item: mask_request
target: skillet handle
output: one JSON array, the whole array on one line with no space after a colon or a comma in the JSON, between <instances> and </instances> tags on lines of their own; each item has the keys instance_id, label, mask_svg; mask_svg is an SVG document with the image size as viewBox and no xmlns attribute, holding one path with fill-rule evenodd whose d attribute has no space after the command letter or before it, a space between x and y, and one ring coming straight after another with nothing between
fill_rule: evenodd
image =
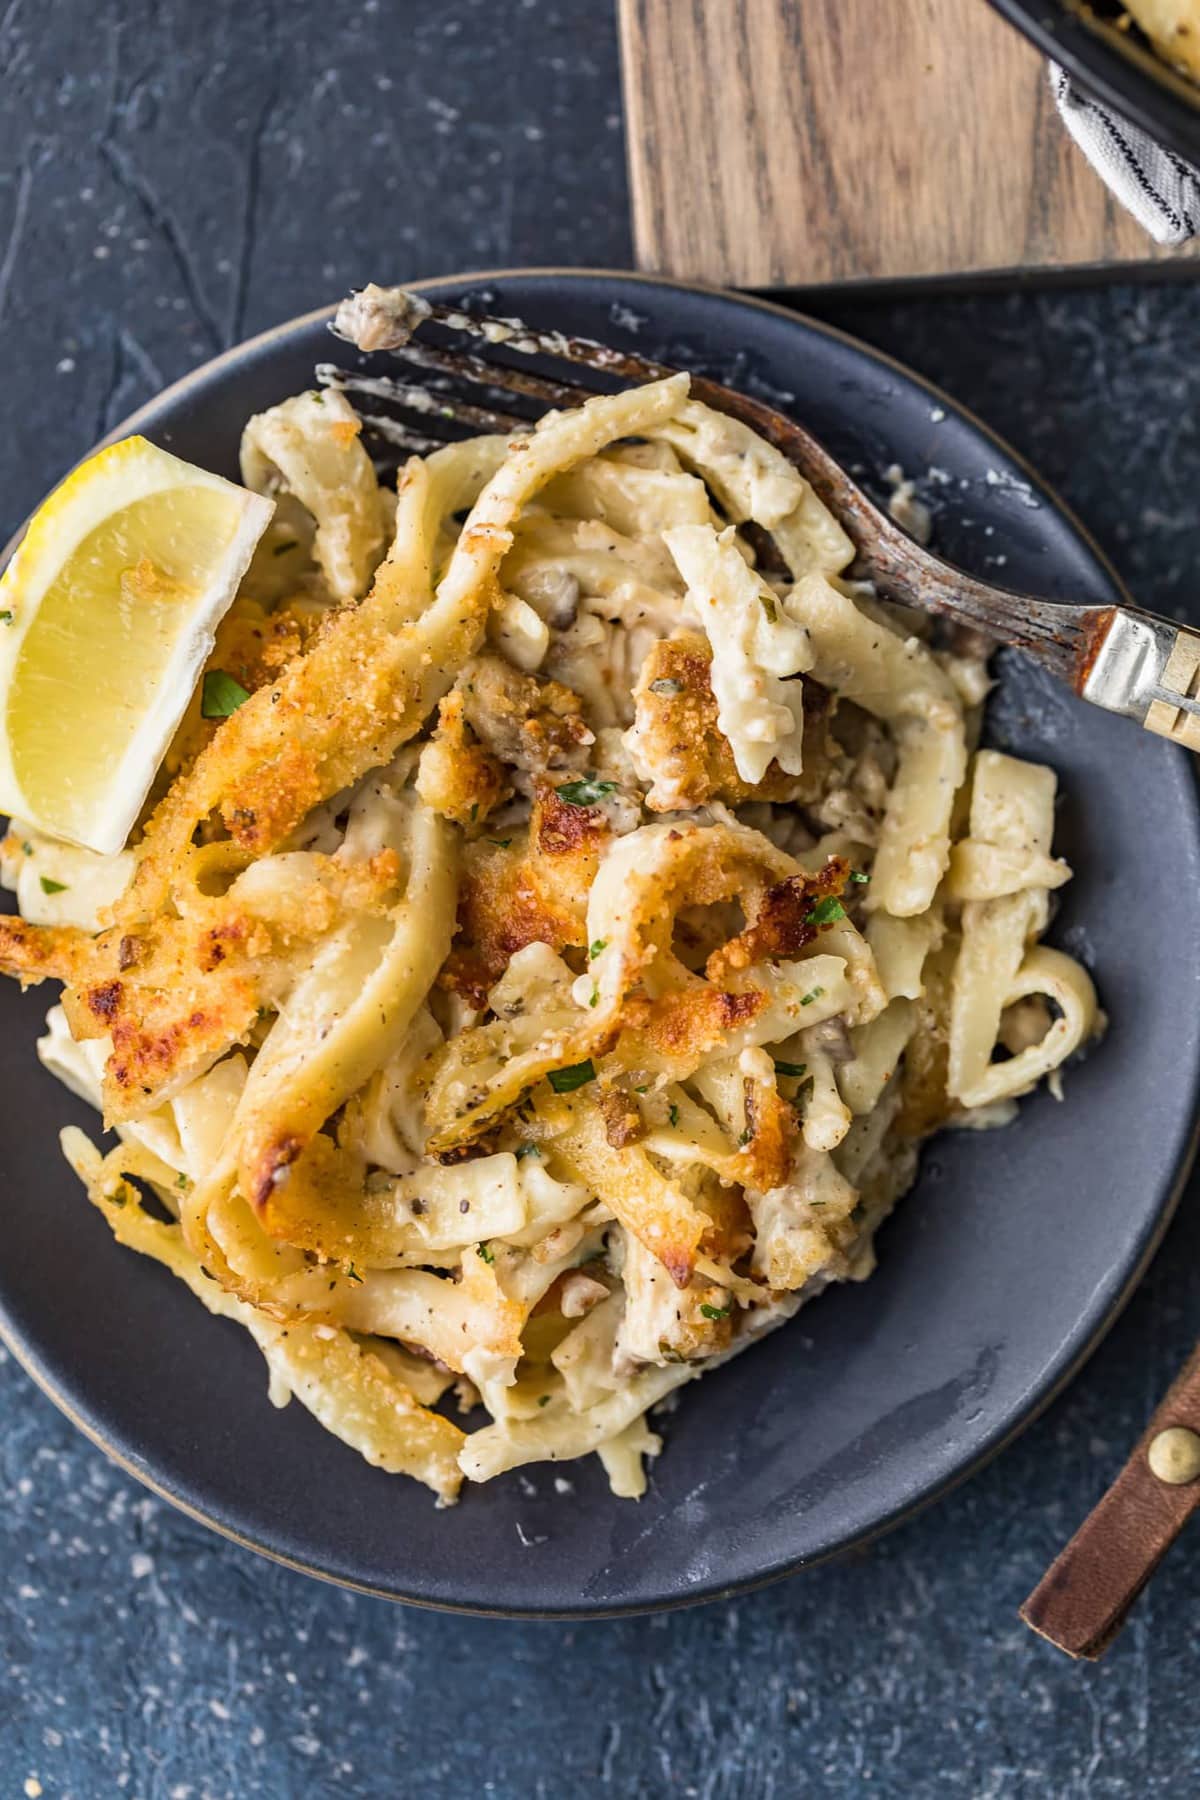
<instances>
[{"instance_id":1,"label":"skillet handle","mask_svg":"<svg viewBox=\"0 0 1200 1800\"><path fill-rule=\"evenodd\" d=\"M1200 1348L1198 1344L1161 1404L1121 1473L1058 1557L1019 1611L1023 1621L1073 1658L1097 1659L1120 1630L1129 1609L1200 1502Z\"/></svg>"}]
</instances>

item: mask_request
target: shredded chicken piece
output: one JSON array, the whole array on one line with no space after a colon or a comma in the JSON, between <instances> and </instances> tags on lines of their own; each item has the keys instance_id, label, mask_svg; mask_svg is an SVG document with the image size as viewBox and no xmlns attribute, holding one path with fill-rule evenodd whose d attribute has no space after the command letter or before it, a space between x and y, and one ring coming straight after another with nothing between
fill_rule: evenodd
<instances>
[{"instance_id":1,"label":"shredded chicken piece","mask_svg":"<svg viewBox=\"0 0 1200 1800\"><path fill-rule=\"evenodd\" d=\"M606 1139L612 1147L620 1149L636 1141L645 1134L645 1127L640 1110L633 1096L619 1088L605 1085L599 1096L599 1106L604 1118Z\"/></svg>"},{"instance_id":2,"label":"shredded chicken piece","mask_svg":"<svg viewBox=\"0 0 1200 1800\"><path fill-rule=\"evenodd\" d=\"M671 1278L659 1260L627 1233L622 1275L626 1293L626 1310L618 1333L616 1356L618 1366L686 1361L711 1355L728 1344L731 1334L731 1319L734 1308L728 1291L703 1277L695 1276L681 1289Z\"/></svg>"},{"instance_id":3,"label":"shredded chicken piece","mask_svg":"<svg viewBox=\"0 0 1200 1800\"><path fill-rule=\"evenodd\" d=\"M684 633L654 645L642 665L635 689L635 721L625 740L638 775L649 784L645 803L652 812L691 810L715 798L733 805L751 799L790 803L813 798L828 784L830 765L838 753L828 733L829 696L814 683L805 682L804 774L791 777L772 762L762 782L749 785L738 775L730 744L717 725L718 710L710 679L712 652L706 639L698 633Z\"/></svg>"},{"instance_id":4,"label":"shredded chicken piece","mask_svg":"<svg viewBox=\"0 0 1200 1800\"><path fill-rule=\"evenodd\" d=\"M512 791L503 762L481 744L467 722L463 691L457 687L441 701L434 735L421 754L417 778L417 791L428 806L463 827L479 825Z\"/></svg>"},{"instance_id":5,"label":"shredded chicken piece","mask_svg":"<svg viewBox=\"0 0 1200 1800\"><path fill-rule=\"evenodd\" d=\"M458 936L440 979L444 985L481 1004L516 952L535 941L557 950L585 946L588 896L604 849L613 834L607 818L598 807L574 805L559 798L555 788L547 781L538 783L529 828L508 838L488 838L470 846L460 890Z\"/></svg>"},{"instance_id":6,"label":"shredded chicken piece","mask_svg":"<svg viewBox=\"0 0 1200 1800\"><path fill-rule=\"evenodd\" d=\"M844 858L830 857L815 876L790 876L768 888L752 924L709 958L706 971L709 980L716 982L759 961L795 957L819 936L822 929L841 915L835 914L823 922L820 909L823 901L832 914L831 902L840 902L850 871Z\"/></svg>"},{"instance_id":7,"label":"shredded chicken piece","mask_svg":"<svg viewBox=\"0 0 1200 1800\"><path fill-rule=\"evenodd\" d=\"M456 685L464 719L481 743L498 759L523 773L543 772L549 768L584 767L594 737L583 718L580 698L562 683L519 671L499 655L486 653L469 660Z\"/></svg>"},{"instance_id":8,"label":"shredded chicken piece","mask_svg":"<svg viewBox=\"0 0 1200 1800\"><path fill-rule=\"evenodd\" d=\"M581 1318L600 1302L608 1297L609 1290L605 1284L578 1271L563 1278L560 1290L560 1310L564 1318Z\"/></svg>"}]
</instances>

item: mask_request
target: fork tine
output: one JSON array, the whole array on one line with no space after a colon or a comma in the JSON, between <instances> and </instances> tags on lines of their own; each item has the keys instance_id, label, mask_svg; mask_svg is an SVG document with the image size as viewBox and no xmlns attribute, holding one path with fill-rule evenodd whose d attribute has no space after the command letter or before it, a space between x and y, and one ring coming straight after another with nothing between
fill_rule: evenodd
<instances>
[{"instance_id":1,"label":"fork tine","mask_svg":"<svg viewBox=\"0 0 1200 1800\"><path fill-rule=\"evenodd\" d=\"M452 440L447 437L437 437L413 431L403 423L386 415L360 412L359 416L365 433L372 433L385 444L408 454L426 456L445 447ZM394 467L395 459L384 457L381 461Z\"/></svg>"},{"instance_id":2,"label":"fork tine","mask_svg":"<svg viewBox=\"0 0 1200 1800\"><path fill-rule=\"evenodd\" d=\"M386 401L429 420L443 420L468 427L477 432L507 434L528 432L532 422L516 415L501 412L446 393L391 377L378 377L345 370L334 364L319 364L316 370L316 379L323 386Z\"/></svg>"},{"instance_id":3,"label":"fork tine","mask_svg":"<svg viewBox=\"0 0 1200 1800\"><path fill-rule=\"evenodd\" d=\"M430 322L522 355L539 355L576 364L610 376L640 382L661 379L674 371L633 353L623 352L592 340L552 331L537 331L520 320L473 314L438 303L399 287L385 288L371 284L353 293L339 305L331 327L335 333L363 350L398 350L409 344L416 329Z\"/></svg>"},{"instance_id":4,"label":"fork tine","mask_svg":"<svg viewBox=\"0 0 1200 1800\"><path fill-rule=\"evenodd\" d=\"M471 382L487 390L516 394L561 409L577 406L588 397L588 391L578 384L554 380L528 371L490 362L468 350L449 350L429 345L412 342L390 352L394 357L413 366Z\"/></svg>"}]
</instances>

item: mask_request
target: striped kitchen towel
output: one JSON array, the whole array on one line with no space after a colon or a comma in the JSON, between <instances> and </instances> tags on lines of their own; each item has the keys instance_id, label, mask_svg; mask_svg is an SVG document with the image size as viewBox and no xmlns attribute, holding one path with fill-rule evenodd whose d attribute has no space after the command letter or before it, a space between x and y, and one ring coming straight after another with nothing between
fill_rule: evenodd
<instances>
[{"instance_id":1,"label":"striped kitchen towel","mask_svg":"<svg viewBox=\"0 0 1200 1800\"><path fill-rule=\"evenodd\" d=\"M1061 66L1050 64L1051 81L1060 114L1070 134L1113 193L1157 242L1167 245L1179 244L1195 235L1200 224L1200 173L1172 151L1161 146L1144 132L1084 93Z\"/></svg>"}]
</instances>

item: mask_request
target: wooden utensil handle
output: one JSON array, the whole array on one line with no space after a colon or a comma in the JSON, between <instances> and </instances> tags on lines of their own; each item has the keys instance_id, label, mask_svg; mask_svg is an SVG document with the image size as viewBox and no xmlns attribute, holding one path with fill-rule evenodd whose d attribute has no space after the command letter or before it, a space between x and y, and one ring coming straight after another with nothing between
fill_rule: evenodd
<instances>
[{"instance_id":1,"label":"wooden utensil handle","mask_svg":"<svg viewBox=\"0 0 1200 1800\"><path fill-rule=\"evenodd\" d=\"M1067 1545L1020 1610L1026 1623L1066 1653L1077 1658L1098 1659L1118 1632L1132 1604L1200 1502L1200 1348L1199 1344L1162 1402L1119 1476Z\"/></svg>"},{"instance_id":2,"label":"wooden utensil handle","mask_svg":"<svg viewBox=\"0 0 1200 1800\"><path fill-rule=\"evenodd\" d=\"M1170 692L1195 701L1200 693L1200 634L1185 627L1180 629L1161 676L1161 686ZM1167 737L1193 751L1200 751L1200 716L1180 706L1172 705L1169 700L1154 699L1146 712L1144 723L1146 728Z\"/></svg>"}]
</instances>

